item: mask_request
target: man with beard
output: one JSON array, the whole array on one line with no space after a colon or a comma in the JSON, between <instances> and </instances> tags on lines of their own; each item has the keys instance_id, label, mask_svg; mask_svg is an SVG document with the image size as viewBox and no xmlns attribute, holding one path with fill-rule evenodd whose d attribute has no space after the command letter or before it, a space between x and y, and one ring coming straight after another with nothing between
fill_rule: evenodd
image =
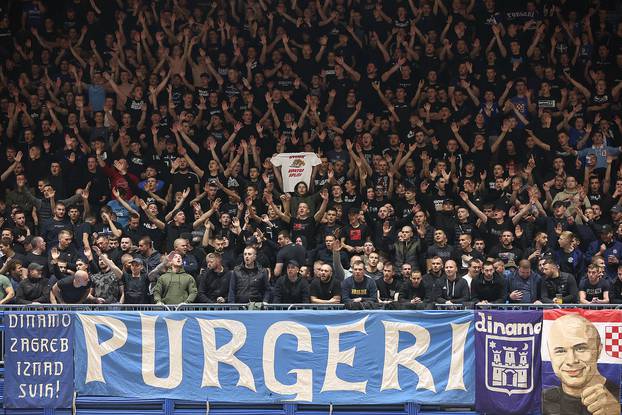
<instances>
[{"instance_id":1,"label":"man with beard","mask_svg":"<svg viewBox=\"0 0 622 415\"><path fill-rule=\"evenodd\" d=\"M337 304L341 302L341 286L340 282L333 278L332 271L332 267L328 264L322 264L319 271L319 278L314 278L310 285L310 299L311 303L326 304Z\"/></svg>"},{"instance_id":2,"label":"man with beard","mask_svg":"<svg viewBox=\"0 0 622 415\"><path fill-rule=\"evenodd\" d=\"M207 269L202 271L198 278L198 286L197 303L225 303L228 296L230 281L230 274L227 269L223 266L220 254L216 253L209 253L206 257Z\"/></svg>"},{"instance_id":3,"label":"man with beard","mask_svg":"<svg viewBox=\"0 0 622 415\"><path fill-rule=\"evenodd\" d=\"M471 301L475 304L486 304L493 303L500 304L505 302L506 296L506 285L505 278L501 275L495 272L494 264L488 261L483 264L482 273L471 282Z\"/></svg>"},{"instance_id":4,"label":"man with beard","mask_svg":"<svg viewBox=\"0 0 622 415\"><path fill-rule=\"evenodd\" d=\"M560 271L558 264L553 259L545 259L543 267L543 277L541 289L541 298L543 303L570 304L576 303L578 298L578 290L575 278L573 275Z\"/></svg>"},{"instance_id":5,"label":"man with beard","mask_svg":"<svg viewBox=\"0 0 622 415\"><path fill-rule=\"evenodd\" d=\"M376 283L378 291L378 301L381 303L388 304L397 301L398 293L400 288L401 282L396 276L394 266L391 262L385 262L383 265L382 278L376 280Z\"/></svg>"},{"instance_id":6,"label":"man with beard","mask_svg":"<svg viewBox=\"0 0 622 415\"><path fill-rule=\"evenodd\" d=\"M143 261L143 266L144 272L148 274L160 264L161 260L161 254L154 249L152 239L148 236L144 236L139 240L138 245L138 251L133 257L138 258Z\"/></svg>"},{"instance_id":7,"label":"man with beard","mask_svg":"<svg viewBox=\"0 0 622 415\"><path fill-rule=\"evenodd\" d=\"M278 233L277 241L280 248L277 254L276 263L274 270L274 276L278 277L282 274L283 266L287 264L292 260L296 261L299 264L304 264L306 253L305 248L297 244L292 243L290 234L287 230L283 230Z\"/></svg>"},{"instance_id":8,"label":"man with beard","mask_svg":"<svg viewBox=\"0 0 622 415\"><path fill-rule=\"evenodd\" d=\"M420 271L412 271L408 279L405 278L400 288L398 295L398 300L403 308L410 309L417 309L419 310L429 308L433 306L433 304L427 303L425 301L426 296L425 287L423 283L423 278Z\"/></svg>"}]
</instances>

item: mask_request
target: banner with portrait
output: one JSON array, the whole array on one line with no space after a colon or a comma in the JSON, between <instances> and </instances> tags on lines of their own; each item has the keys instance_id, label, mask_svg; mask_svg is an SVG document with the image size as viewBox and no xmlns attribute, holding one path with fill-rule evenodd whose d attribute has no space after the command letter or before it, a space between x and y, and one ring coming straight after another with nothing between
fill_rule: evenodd
<instances>
[{"instance_id":1,"label":"banner with portrait","mask_svg":"<svg viewBox=\"0 0 622 415\"><path fill-rule=\"evenodd\" d=\"M547 415L561 414L566 415L585 414L620 415L620 370L622 362L622 310L555 309L543 311L543 325L541 354L542 358L542 414Z\"/></svg>"}]
</instances>

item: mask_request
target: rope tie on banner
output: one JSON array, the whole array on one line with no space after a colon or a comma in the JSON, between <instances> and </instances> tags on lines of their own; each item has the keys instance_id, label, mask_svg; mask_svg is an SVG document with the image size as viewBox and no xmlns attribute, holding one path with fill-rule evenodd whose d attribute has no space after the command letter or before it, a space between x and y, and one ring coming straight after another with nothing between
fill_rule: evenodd
<instances>
[{"instance_id":1,"label":"rope tie on banner","mask_svg":"<svg viewBox=\"0 0 622 415\"><path fill-rule=\"evenodd\" d=\"M329 403L329 415L332 415L333 411L333 404L331 403Z\"/></svg>"},{"instance_id":2,"label":"rope tie on banner","mask_svg":"<svg viewBox=\"0 0 622 415\"><path fill-rule=\"evenodd\" d=\"M209 415L210 409L210 405L209 401L206 401L206 415Z\"/></svg>"},{"instance_id":3,"label":"rope tie on banner","mask_svg":"<svg viewBox=\"0 0 622 415\"><path fill-rule=\"evenodd\" d=\"M72 401L72 415L76 415L77 411L76 404L77 397L77 393L78 392L74 391Z\"/></svg>"}]
</instances>

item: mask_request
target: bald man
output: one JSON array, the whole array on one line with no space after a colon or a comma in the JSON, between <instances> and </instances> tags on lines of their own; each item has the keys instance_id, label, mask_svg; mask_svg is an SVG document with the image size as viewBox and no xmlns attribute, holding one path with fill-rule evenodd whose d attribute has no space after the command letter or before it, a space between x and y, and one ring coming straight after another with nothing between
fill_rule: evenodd
<instances>
[{"instance_id":1,"label":"bald man","mask_svg":"<svg viewBox=\"0 0 622 415\"><path fill-rule=\"evenodd\" d=\"M103 302L91 295L92 282L87 272L83 271L76 271L74 274L63 278L55 283L52 288L50 299L52 304L81 304L86 302L99 303Z\"/></svg>"},{"instance_id":2,"label":"bald man","mask_svg":"<svg viewBox=\"0 0 622 415\"><path fill-rule=\"evenodd\" d=\"M569 314L555 320L551 326L548 336L548 349L553 369L561 383L560 387L547 388L543 392L543 415L572 415L576 414L611 415L620 415L620 404L618 400L620 393L619 384L610 381L600 374L597 367L597 362L602 349L601 338L595 326L588 320L577 314Z\"/></svg>"}]
</instances>

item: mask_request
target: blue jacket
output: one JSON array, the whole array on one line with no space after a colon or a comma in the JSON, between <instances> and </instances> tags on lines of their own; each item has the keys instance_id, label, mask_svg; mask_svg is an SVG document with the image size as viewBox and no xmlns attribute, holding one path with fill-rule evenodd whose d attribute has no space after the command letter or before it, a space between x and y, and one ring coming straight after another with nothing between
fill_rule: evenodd
<instances>
[{"instance_id":1,"label":"blue jacket","mask_svg":"<svg viewBox=\"0 0 622 415\"><path fill-rule=\"evenodd\" d=\"M617 272L618 263L610 264L608 260L608 256L615 256L622 264L622 243L614 239L610 244L606 245L606 249L603 255L606 264L605 271L606 276L609 281L616 280ZM600 240L596 240L591 243L586 253L586 262L591 263L593 256L599 252L601 244L604 243Z\"/></svg>"},{"instance_id":2,"label":"blue jacket","mask_svg":"<svg viewBox=\"0 0 622 415\"><path fill-rule=\"evenodd\" d=\"M540 292L541 276L537 273L531 271L529 278L525 279L518 274L518 270L517 270L508 277L507 286L507 293L506 298L509 303L532 303L537 300L540 300ZM511 292L516 291L517 290L523 292L523 299L519 301L512 300L509 296Z\"/></svg>"},{"instance_id":3,"label":"blue jacket","mask_svg":"<svg viewBox=\"0 0 622 415\"><path fill-rule=\"evenodd\" d=\"M355 281L353 276L352 276L345 279L342 283L342 299L343 303L350 303L353 299L361 297L365 301L375 302L377 299L377 287L375 281L365 275L363 282L358 283Z\"/></svg>"}]
</instances>

